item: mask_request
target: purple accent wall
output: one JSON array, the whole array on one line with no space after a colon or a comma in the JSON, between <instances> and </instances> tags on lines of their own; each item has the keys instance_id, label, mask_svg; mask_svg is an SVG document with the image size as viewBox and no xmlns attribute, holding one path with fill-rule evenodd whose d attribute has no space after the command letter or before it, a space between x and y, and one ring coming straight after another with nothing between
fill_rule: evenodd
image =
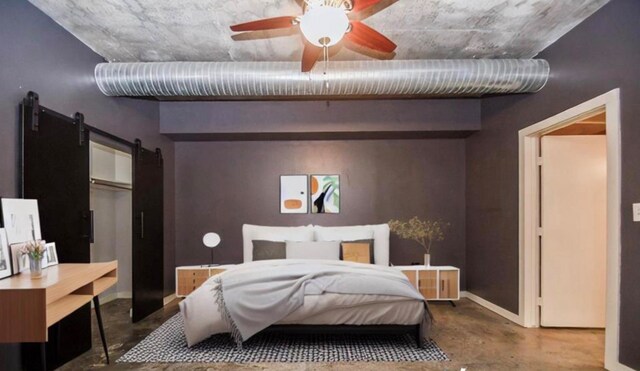
<instances>
[{"instance_id":1,"label":"purple accent wall","mask_svg":"<svg viewBox=\"0 0 640 371\"><path fill-rule=\"evenodd\" d=\"M466 249L468 290L514 313L518 313L518 130L533 124L613 89L621 88L622 122L622 244L620 362L635 369L640 369L640 291L636 285L640 280L640 247L640 223L632 223L631 204L640 201L640 167L637 162L640 155L640 126L637 121L640 116L640 22L640 3L636 0L614 0L537 56L548 60L553 70L548 84L542 91L534 95L485 98L482 102L482 130L466 140L467 176L467 238Z\"/></svg>"},{"instance_id":2,"label":"purple accent wall","mask_svg":"<svg viewBox=\"0 0 640 371\"><path fill-rule=\"evenodd\" d=\"M244 139L256 134L258 139L270 139L269 136L281 139L290 139L282 135L315 135L314 138L329 139L342 139L349 136L361 139L381 137L376 133L382 133L382 138L392 138L403 134L409 134L409 139L422 132L430 132L430 135L455 136L458 131L465 136L480 129L480 99L435 99L433 100L326 101L258 101L236 102L161 102L160 107L161 124L160 131L179 140L184 139L192 140L197 138L212 139ZM211 137L210 133L215 133L217 137Z\"/></svg>"},{"instance_id":3,"label":"purple accent wall","mask_svg":"<svg viewBox=\"0 0 640 371\"><path fill-rule=\"evenodd\" d=\"M151 149L158 147L162 149L165 161L165 276L164 284L166 293L174 292L174 195L174 143L159 133L159 102L121 98L109 98L100 93L93 78L95 64L103 62L102 58L28 2L21 0L0 0L0 197L14 197L18 196L19 110L18 105L30 89L40 95L40 104L64 114L73 115L76 111L83 112L86 123L131 141L140 137L144 146Z\"/></svg>"},{"instance_id":4,"label":"purple accent wall","mask_svg":"<svg viewBox=\"0 0 640 371\"><path fill-rule=\"evenodd\" d=\"M217 142L176 142L176 265L205 264L210 261L210 251L202 245L201 239L206 232L215 231L221 235L222 245L214 250L215 263L238 263L243 261L241 228L244 223L263 225L287 225L291 226L313 224L329 226L383 223L393 218L409 218L416 215L443 219L451 223L446 239L434 247L432 258L434 264L450 264L461 268L463 289L465 285L465 145L463 139L430 139L424 140L297 141ZM341 214L279 214L279 176L284 174L340 174ZM396 265L423 261L423 251L415 242L397 239L394 235L391 239L390 261Z\"/></svg>"}]
</instances>

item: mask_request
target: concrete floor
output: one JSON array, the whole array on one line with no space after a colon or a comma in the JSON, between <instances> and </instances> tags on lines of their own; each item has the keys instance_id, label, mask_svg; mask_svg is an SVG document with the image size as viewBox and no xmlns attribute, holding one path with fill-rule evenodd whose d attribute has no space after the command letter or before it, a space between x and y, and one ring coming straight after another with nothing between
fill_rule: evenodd
<instances>
[{"instance_id":1,"label":"concrete floor","mask_svg":"<svg viewBox=\"0 0 640 371\"><path fill-rule=\"evenodd\" d=\"M112 365L106 366L95 319L93 349L64 366L63 370L84 370L96 368L112 369L173 370L356 370L361 371L376 370L458 370L465 367L469 370L504 370L508 369L545 370L573 369L578 370L601 370L603 366L604 344L604 330L582 329L525 329L466 299L462 299L455 309L446 303L433 303L431 307L436 320L432 337L449 356L451 362L401 363L294 363L230 364L118 364L114 361L178 311L177 300L138 324L131 324L128 313L130 304L128 300L119 300L103 305L102 309Z\"/></svg>"}]
</instances>

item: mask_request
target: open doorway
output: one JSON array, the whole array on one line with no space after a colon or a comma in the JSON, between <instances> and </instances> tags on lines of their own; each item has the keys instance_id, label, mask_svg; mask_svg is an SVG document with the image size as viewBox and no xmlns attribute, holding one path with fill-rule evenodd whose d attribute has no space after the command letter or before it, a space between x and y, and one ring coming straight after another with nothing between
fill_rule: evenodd
<instances>
[{"instance_id":1,"label":"open doorway","mask_svg":"<svg viewBox=\"0 0 640 371\"><path fill-rule=\"evenodd\" d=\"M118 264L118 284L101 294L100 300L103 304L116 299L132 299L132 293L132 204L132 185L133 167L131 149L125 146L98 135L92 135L90 143L90 197L91 219L91 262L103 262L117 260Z\"/></svg>"},{"instance_id":2,"label":"open doorway","mask_svg":"<svg viewBox=\"0 0 640 371\"><path fill-rule=\"evenodd\" d=\"M520 306L519 315L520 323L526 327L538 327L544 325L559 326L598 327L593 320L604 313L605 341L605 367L609 369L625 369L618 361L620 253L620 105L619 90L612 91L524 129L519 132L520 148ZM591 261L603 269L605 280L603 290L591 292L595 298L604 291L605 303L592 317L571 324L566 316L567 301L582 300L567 294L565 298L556 294L556 299L560 299L559 305L560 311L555 314L552 308L549 318L543 318L545 314L539 304L545 305L540 295L544 285L544 263L541 259L540 249L545 222L544 217L553 217L545 214L542 194L543 190L544 149L545 143L556 142L547 149L555 156L575 160L586 154L579 151L574 153L566 152L569 147L575 147L577 143L569 144L573 139L557 139L562 137L575 139L574 142L595 142L579 145L585 148L597 146L606 154L605 164L593 165L602 159L600 154L588 154L593 159L591 166L599 166L607 181L600 184L600 201L591 198L590 203L603 203L606 210L599 224L605 224L604 236L590 238L606 242L606 249L592 252ZM565 269L561 273L566 279L579 281L576 275L572 276L569 267L548 265L554 270ZM571 164L565 164L552 170L562 173ZM547 229L550 223L558 224L558 220L546 220ZM561 236L563 224L556 233ZM595 221L590 220L580 228L584 227ZM600 133L600 139L594 139L596 133ZM584 243L577 238L574 243ZM547 290L554 285L547 284ZM605 260L598 264L597 259ZM594 187L588 194L595 192Z\"/></svg>"}]
</instances>

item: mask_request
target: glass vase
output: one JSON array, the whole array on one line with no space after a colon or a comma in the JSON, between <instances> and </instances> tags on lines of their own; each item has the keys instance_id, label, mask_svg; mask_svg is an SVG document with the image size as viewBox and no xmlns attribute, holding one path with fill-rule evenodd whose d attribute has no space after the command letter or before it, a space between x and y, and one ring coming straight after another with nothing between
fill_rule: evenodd
<instances>
[{"instance_id":1,"label":"glass vase","mask_svg":"<svg viewBox=\"0 0 640 371\"><path fill-rule=\"evenodd\" d=\"M29 257L30 270L30 274L32 279L39 279L42 277L43 273L42 266L43 258L37 259L35 259L31 257Z\"/></svg>"}]
</instances>

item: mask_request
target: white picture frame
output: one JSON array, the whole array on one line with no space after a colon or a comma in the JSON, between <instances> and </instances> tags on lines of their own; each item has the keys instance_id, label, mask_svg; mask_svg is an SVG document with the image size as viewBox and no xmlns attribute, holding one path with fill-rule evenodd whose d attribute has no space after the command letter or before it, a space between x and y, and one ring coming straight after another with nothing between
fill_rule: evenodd
<instances>
[{"instance_id":1,"label":"white picture frame","mask_svg":"<svg viewBox=\"0 0 640 371\"><path fill-rule=\"evenodd\" d=\"M340 175L336 174L320 174L318 175L311 175L310 188L311 199L310 201L312 214L340 214Z\"/></svg>"},{"instance_id":2,"label":"white picture frame","mask_svg":"<svg viewBox=\"0 0 640 371\"><path fill-rule=\"evenodd\" d=\"M6 231L4 228L0 228L0 279L8 277L12 275L12 271L11 258L9 246L7 238Z\"/></svg>"},{"instance_id":3,"label":"white picture frame","mask_svg":"<svg viewBox=\"0 0 640 371\"><path fill-rule=\"evenodd\" d=\"M9 245L42 239L41 234L38 206L37 200L21 199L16 199L2 198L1 200L3 219Z\"/></svg>"},{"instance_id":4,"label":"white picture frame","mask_svg":"<svg viewBox=\"0 0 640 371\"><path fill-rule=\"evenodd\" d=\"M307 175L280 175L280 214L304 214L308 213L308 179Z\"/></svg>"},{"instance_id":5,"label":"white picture frame","mask_svg":"<svg viewBox=\"0 0 640 371\"><path fill-rule=\"evenodd\" d=\"M52 266L57 265L59 264L57 252L55 242L50 242L52 243L46 243L45 246L45 255L43 261L43 268Z\"/></svg>"},{"instance_id":6,"label":"white picture frame","mask_svg":"<svg viewBox=\"0 0 640 371\"><path fill-rule=\"evenodd\" d=\"M29 269L29 259L27 254L22 254L22 249L26 246L26 242L22 243L18 243L10 245L12 261L12 270L13 274L17 274Z\"/></svg>"}]
</instances>

